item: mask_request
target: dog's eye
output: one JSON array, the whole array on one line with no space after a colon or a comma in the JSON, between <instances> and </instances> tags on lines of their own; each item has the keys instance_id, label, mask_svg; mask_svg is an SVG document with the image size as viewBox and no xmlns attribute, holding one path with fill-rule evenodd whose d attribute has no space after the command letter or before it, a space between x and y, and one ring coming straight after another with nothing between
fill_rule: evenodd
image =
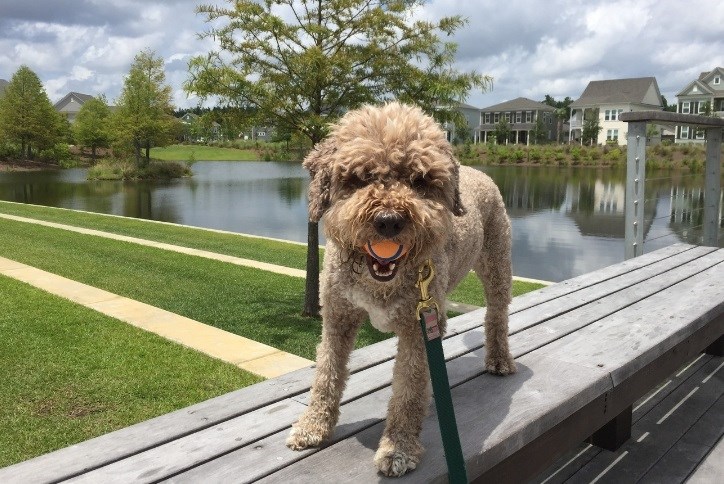
<instances>
[{"instance_id":1,"label":"dog's eye","mask_svg":"<svg viewBox=\"0 0 724 484\"><path fill-rule=\"evenodd\" d=\"M361 188L367 185L367 182L362 178L356 174L355 175L354 173L349 175L346 181L346 185L353 188Z\"/></svg>"},{"instance_id":2,"label":"dog's eye","mask_svg":"<svg viewBox=\"0 0 724 484\"><path fill-rule=\"evenodd\" d=\"M411 187L414 189L419 191L424 190L427 188L428 184L424 177L425 176L418 176L411 179Z\"/></svg>"}]
</instances>

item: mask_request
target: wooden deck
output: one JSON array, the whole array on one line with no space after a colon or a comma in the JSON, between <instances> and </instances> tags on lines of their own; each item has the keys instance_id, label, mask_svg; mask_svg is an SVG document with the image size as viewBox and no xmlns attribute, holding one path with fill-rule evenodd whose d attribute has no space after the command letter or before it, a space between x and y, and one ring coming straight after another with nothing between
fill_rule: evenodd
<instances>
[{"instance_id":1,"label":"wooden deck","mask_svg":"<svg viewBox=\"0 0 724 484\"><path fill-rule=\"evenodd\" d=\"M649 472L667 455L648 457L655 461L636 479L611 480L607 482L681 482L707 454L720 455L722 388L720 375L711 368L723 360L707 356L697 360L671 384L665 381L724 333L724 249L677 244L516 298L511 307L511 348L520 368L516 375L500 378L483 373L482 310L451 319L444 345L457 420L470 478L488 479L492 482L520 482L539 476L537 480L585 482L626 474L634 450L665 439L673 443L668 449L698 447L689 454L699 456L685 475L661 480ZM376 473L371 461L383 427L395 348L393 339L354 352L340 419L332 441L323 448L294 453L283 445L290 426L306 406L313 368L307 368L1 470L0 482L233 482L388 482ZM444 482L446 470L434 408L424 423L422 439L427 451L419 468L394 482ZM613 418L633 407L633 438L615 453L579 446L584 439ZM661 402L683 398L707 372L714 384L702 385L660 424L655 423L664 416L652 411ZM682 423L681 412L703 395L715 396L711 416L700 412L693 423ZM691 442L681 436L695 426L707 435L706 442ZM715 465L700 467L701 477L722 470ZM664 386L647 401L645 395L658 385ZM668 434L672 422L687 428ZM556 458L571 450L553 469L549 467ZM624 456L612 465L611 455Z\"/></svg>"}]
</instances>

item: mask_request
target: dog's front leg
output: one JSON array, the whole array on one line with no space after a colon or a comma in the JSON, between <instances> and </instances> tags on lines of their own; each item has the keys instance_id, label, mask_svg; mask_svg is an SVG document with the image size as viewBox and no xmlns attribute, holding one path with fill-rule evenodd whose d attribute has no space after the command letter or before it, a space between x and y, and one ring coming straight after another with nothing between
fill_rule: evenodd
<instances>
[{"instance_id":1,"label":"dog's front leg","mask_svg":"<svg viewBox=\"0 0 724 484\"><path fill-rule=\"evenodd\" d=\"M348 359L353 348L358 329L363 322L366 314L361 310L350 305L347 301L340 298L334 298L334 301L325 300L322 309L323 326L322 331L322 340L317 349L316 374L311 390L310 404L297 423L294 424L286 443L290 449L299 450L320 445L332 432L338 420L340 402L348 375Z\"/></svg>"},{"instance_id":2,"label":"dog's front leg","mask_svg":"<svg viewBox=\"0 0 724 484\"><path fill-rule=\"evenodd\" d=\"M422 427L422 422L428 410L431 392L424 344L418 322L412 319L398 330L398 350L393 372L392 390L393 394L389 403L386 426L374 459L375 465L385 476L400 476L411 470L415 469L424 450L419 439Z\"/></svg>"}]
</instances>

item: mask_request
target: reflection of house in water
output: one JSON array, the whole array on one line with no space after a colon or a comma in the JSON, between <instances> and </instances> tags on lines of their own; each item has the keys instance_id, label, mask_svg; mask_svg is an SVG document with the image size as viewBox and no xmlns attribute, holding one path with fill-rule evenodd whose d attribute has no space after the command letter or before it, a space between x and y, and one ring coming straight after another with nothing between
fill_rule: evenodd
<instances>
[{"instance_id":1,"label":"reflection of house in water","mask_svg":"<svg viewBox=\"0 0 724 484\"><path fill-rule=\"evenodd\" d=\"M704 189L700 187L690 188L676 186L671 188L669 215L669 222L668 226L672 232L676 233L682 241L689 243L698 244L702 243L704 214ZM719 228L724 228L723 212L724 208L722 202L724 196L724 192L720 192L719 209Z\"/></svg>"},{"instance_id":2,"label":"reflection of house in water","mask_svg":"<svg viewBox=\"0 0 724 484\"><path fill-rule=\"evenodd\" d=\"M564 201L566 193L566 182L558 178L506 176L510 174L505 172L505 176L494 176L494 180L500 189L509 217L515 218L528 216L534 212L558 210Z\"/></svg>"},{"instance_id":3,"label":"reflection of house in water","mask_svg":"<svg viewBox=\"0 0 724 484\"><path fill-rule=\"evenodd\" d=\"M615 238L624 238L625 230L625 187L623 183L609 182L605 183L596 179L592 186L588 184L580 184L576 186L569 186L564 207L567 216L572 219L582 235L587 236ZM656 211L656 203L646 203L644 207L644 239L651 227Z\"/></svg>"}]
</instances>

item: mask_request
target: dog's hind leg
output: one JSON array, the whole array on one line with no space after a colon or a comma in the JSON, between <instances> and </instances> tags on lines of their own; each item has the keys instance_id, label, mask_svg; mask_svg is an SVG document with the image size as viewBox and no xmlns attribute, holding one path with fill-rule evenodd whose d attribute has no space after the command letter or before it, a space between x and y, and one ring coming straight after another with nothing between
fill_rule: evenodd
<instances>
[{"instance_id":1,"label":"dog's hind leg","mask_svg":"<svg viewBox=\"0 0 724 484\"><path fill-rule=\"evenodd\" d=\"M486 223L484 231L484 247L480 257L474 268L483 285L486 297L487 307L485 319L486 353L486 369L491 373L501 375L515 373L516 367L512 356L509 351L508 336L508 309L511 299L512 269L511 264L511 231L510 222L505 212L503 201L499 198L495 201L498 205Z\"/></svg>"},{"instance_id":2,"label":"dog's hind leg","mask_svg":"<svg viewBox=\"0 0 724 484\"><path fill-rule=\"evenodd\" d=\"M348 360L354 344L359 327L364 322L365 312L352 306L345 300L332 296L333 300L325 300L322 307L323 326L321 342L317 348L316 375L312 386L309 406L292 429L286 443L288 447L294 450L300 450L310 447L317 446L331 434L338 420L340 402L348 375ZM326 291L326 295L332 291Z\"/></svg>"},{"instance_id":3,"label":"dog's hind leg","mask_svg":"<svg viewBox=\"0 0 724 484\"><path fill-rule=\"evenodd\" d=\"M423 338L417 321L411 321L397 331L399 339L393 374L392 387L393 394L389 402L386 426L374 459L375 465L385 476L400 476L411 470L415 469L424 450L419 439L423 420L428 410L431 392L429 382L429 375Z\"/></svg>"}]
</instances>

